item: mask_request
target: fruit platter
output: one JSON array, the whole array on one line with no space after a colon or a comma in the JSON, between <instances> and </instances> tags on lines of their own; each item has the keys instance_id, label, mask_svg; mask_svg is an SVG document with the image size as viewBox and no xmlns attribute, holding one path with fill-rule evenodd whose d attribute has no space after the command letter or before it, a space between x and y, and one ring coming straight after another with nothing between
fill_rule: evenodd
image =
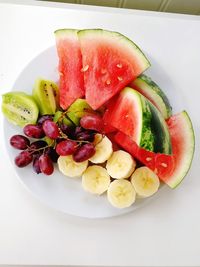
<instances>
[{"instance_id":1,"label":"fruit platter","mask_svg":"<svg viewBox=\"0 0 200 267\"><path fill-rule=\"evenodd\" d=\"M186 109L174 114L173 109L169 100L167 90L163 90L145 71L151 67L151 63L138 45L122 34L104 29L89 29L85 30L67 29L60 29L55 31L55 51L54 74L41 71L35 78L31 71L45 56L41 55L22 72L12 91L5 93L2 97L2 111L6 119L5 124L5 131L9 128L10 136L5 135L9 144L9 154L18 174L29 189L34 186L35 195L40 195L44 188L51 206L66 211L65 206L70 207L67 212L71 214L78 215L72 208L83 209L91 205L94 213L101 209L108 210L103 214L107 217L111 214L117 215L133 210L157 194L164 185L172 189L176 188L186 176L191 166L194 152L195 140L192 123ZM25 73L32 77L29 83L30 89L22 88ZM43 62L38 68L40 70L45 66ZM84 217L84 211L80 215Z\"/></svg>"}]
</instances>

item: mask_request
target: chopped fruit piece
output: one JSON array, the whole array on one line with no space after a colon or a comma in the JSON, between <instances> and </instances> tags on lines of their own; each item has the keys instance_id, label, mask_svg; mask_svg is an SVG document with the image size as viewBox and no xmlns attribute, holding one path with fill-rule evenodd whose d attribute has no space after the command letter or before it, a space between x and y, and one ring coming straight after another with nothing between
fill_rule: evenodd
<instances>
[{"instance_id":1,"label":"chopped fruit piece","mask_svg":"<svg viewBox=\"0 0 200 267\"><path fill-rule=\"evenodd\" d=\"M108 189L110 182L110 177L105 168L98 166L93 165L93 166L88 167L84 173L83 172L82 181L82 185L85 190L93 194L101 195L102 194Z\"/></svg>"},{"instance_id":2,"label":"chopped fruit piece","mask_svg":"<svg viewBox=\"0 0 200 267\"><path fill-rule=\"evenodd\" d=\"M112 146L112 142L105 136L103 137L101 141L100 142L100 138L97 136L95 139L99 138L99 142L95 141L98 143L95 146L95 150L96 150L95 154L89 160L93 163L103 163L107 160L109 159L112 154L113 150Z\"/></svg>"},{"instance_id":3,"label":"chopped fruit piece","mask_svg":"<svg viewBox=\"0 0 200 267\"><path fill-rule=\"evenodd\" d=\"M11 92L4 94L2 97L2 111L4 115L8 120L10 122L15 125L17 125L21 127L23 127L28 124L32 124L36 123L38 117L39 111L38 107L36 103L32 97L22 92Z\"/></svg>"},{"instance_id":4,"label":"chopped fruit piece","mask_svg":"<svg viewBox=\"0 0 200 267\"><path fill-rule=\"evenodd\" d=\"M106 166L106 168L109 174L112 178L119 179L129 178L135 169L136 165L136 163L135 161L130 154L122 150L118 150L118 151L113 152L112 156L108 159Z\"/></svg>"},{"instance_id":5,"label":"chopped fruit piece","mask_svg":"<svg viewBox=\"0 0 200 267\"><path fill-rule=\"evenodd\" d=\"M86 169L88 165L88 161L87 160L82 162L78 162L74 161L71 155L67 156L60 156L58 159L58 166L60 171L65 175L69 177L80 177Z\"/></svg>"},{"instance_id":6,"label":"chopped fruit piece","mask_svg":"<svg viewBox=\"0 0 200 267\"><path fill-rule=\"evenodd\" d=\"M131 182L137 194L141 197L149 197L158 191L160 183L159 180L158 176L151 170L147 167L139 167L141 168L137 168L131 177Z\"/></svg>"},{"instance_id":7,"label":"chopped fruit piece","mask_svg":"<svg viewBox=\"0 0 200 267\"><path fill-rule=\"evenodd\" d=\"M67 111L67 115L72 122L77 126L79 125L80 120L84 115L91 114L92 110L88 103L87 103L85 99L76 99L73 103L68 109Z\"/></svg>"},{"instance_id":8,"label":"chopped fruit piece","mask_svg":"<svg viewBox=\"0 0 200 267\"><path fill-rule=\"evenodd\" d=\"M143 74L136 79L130 83L130 87L131 87L139 92L155 105L161 113L165 119L169 118L172 114L172 109L170 105L169 101L166 95L165 94L157 84L151 80L151 78Z\"/></svg>"},{"instance_id":9,"label":"chopped fruit piece","mask_svg":"<svg viewBox=\"0 0 200 267\"><path fill-rule=\"evenodd\" d=\"M171 145L169 133L166 123L161 114L145 97L135 90L126 86L115 99L108 104L107 114L104 115L104 120L107 124L112 126L128 135L134 141L142 148L146 149L150 151L158 152L167 154L171 154Z\"/></svg>"},{"instance_id":10,"label":"chopped fruit piece","mask_svg":"<svg viewBox=\"0 0 200 267\"><path fill-rule=\"evenodd\" d=\"M133 186L130 181L123 179L119 179L121 180L114 180L110 185L107 192L107 196L108 200L111 204L112 205L117 208L126 208L130 206L134 203L136 198L136 194L135 190Z\"/></svg>"},{"instance_id":11,"label":"chopped fruit piece","mask_svg":"<svg viewBox=\"0 0 200 267\"><path fill-rule=\"evenodd\" d=\"M41 116L42 115L51 114L55 114L56 110L58 106L59 95L59 91L57 85L52 81L40 79L37 79L33 90L33 96L39 108Z\"/></svg>"},{"instance_id":12,"label":"chopped fruit piece","mask_svg":"<svg viewBox=\"0 0 200 267\"><path fill-rule=\"evenodd\" d=\"M97 29L90 30L82 30L78 32L78 35L80 42L82 54L83 66L89 66L84 73L84 79L86 94L86 99L90 106L95 110L97 109L126 86L146 69L151 65L140 49L129 39L120 33Z\"/></svg>"},{"instance_id":13,"label":"chopped fruit piece","mask_svg":"<svg viewBox=\"0 0 200 267\"><path fill-rule=\"evenodd\" d=\"M77 30L73 29L61 29L56 31L55 30L56 43L57 47L57 51L59 59L59 64L58 68L60 73L60 80L59 84L60 92L60 106L65 110L78 98L83 97L85 93L84 86L84 78L83 73L90 67L85 64L83 68L82 61L82 56L81 54L80 45L77 34Z\"/></svg>"},{"instance_id":14,"label":"chopped fruit piece","mask_svg":"<svg viewBox=\"0 0 200 267\"><path fill-rule=\"evenodd\" d=\"M156 173L160 179L170 186L171 188L175 188L183 179L186 175L190 168L192 161L194 152L195 140L194 133L191 121L186 111L180 113L172 116L167 122L171 138L173 155L168 155L150 152L138 147L136 143L132 141L129 137L121 132L118 132L115 137L115 141L122 147L127 151L134 157L140 161Z\"/></svg>"}]
</instances>

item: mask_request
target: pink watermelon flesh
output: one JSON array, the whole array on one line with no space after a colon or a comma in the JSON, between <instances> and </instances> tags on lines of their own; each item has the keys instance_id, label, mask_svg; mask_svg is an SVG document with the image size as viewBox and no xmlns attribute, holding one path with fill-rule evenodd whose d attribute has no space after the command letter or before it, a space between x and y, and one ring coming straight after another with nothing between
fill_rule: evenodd
<instances>
[{"instance_id":1,"label":"pink watermelon flesh","mask_svg":"<svg viewBox=\"0 0 200 267\"><path fill-rule=\"evenodd\" d=\"M82 57L80 48L80 44L78 38L76 30L59 30L55 32L56 39L57 51L59 59L59 65L58 67L60 75L59 87L60 89L60 106L65 110L78 98L83 97L85 93L84 86L84 79L83 72L81 72L82 66Z\"/></svg>"},{"instance_id":2,"label":"pink watermelon flesh","mask_svg":"<svg viewBox=\"0 0 200 267\"><path fill-rule=\"evenodd\" d=\"M101 30L83 30L78 33L80 42L83 59L84 78L86 93L86 99L90 106L95 110L104 104L108 100L121 90L134 79L150 66L150 64L138 47L131 41L124 36L118 33Z\"/></svg>"},{"instance_id":3,"label":"pink watermelon flesh","mask_svg":"<svg viewBox=\"0 0 200 267\"><path fill-rule=\"evenodd\" d=\"M151 152L141 148L126 135L122 132L118 132L115 136L115 141L135 158L158 174L159 178L167 184L172 188L175 188L183 179L186 175L190 168L192 162L194 151L194 134L192 124L187 112L184 111L180 113L171 117L167 122L170 134L172 145L173 155L168 155Z\"/></svg>"},{"instance_id":4,"label":"pink watermelon flesh","mask_svg":"<svg viewBox=\"0 0 200 267\"><path fill-rule=\"evenodd\" d=\"M194 152L195 144L195 138L192 124L189 116L186 111L184 111L176 115L170 117L167 121L168 126L171 138L173 155L174 159L174 169L170 176L166 174L162 176L162 180L167 183L170 187L175 188L182 180L186 175L190 168L192 161Z\"/></svg>"},{"instance_id":5,"label":"pink watermelon flesh","mask_svg":"<svg viewBox=\"0 0 200 267\"><path fill-rule=\"evenodd\" d=\"M121 93L113 98L112 99L107 106L107 109L103 117L105 123L111 127L118 130L123 132L132 138L132 140L137 140L138 133L137 133L136 129L138 129L139 121L140 117L139 116L135 116L133 115L141 112L137 110L138 106L135 102L138 99L133 99L132 95L132 91L127 88L125 88Z\"/></svg>"},{"instance_id":6,"label":"pink watermelon flesh","mask_svg":"<svg viewBox=\"0 0 200 267\"><path fill-rule=\"evenodd\" d=\"M144 149L140 147L128 136L122 132L118 132L115 136L114 138L117 143L118 144L135 158L141 162L143 164L152 170L157 173L157 175L161 178L164 173L167 173L167 175L173 171L174 165L174 160L173 156L159 153L152 152Z\"/></svg>"}]
</instances>

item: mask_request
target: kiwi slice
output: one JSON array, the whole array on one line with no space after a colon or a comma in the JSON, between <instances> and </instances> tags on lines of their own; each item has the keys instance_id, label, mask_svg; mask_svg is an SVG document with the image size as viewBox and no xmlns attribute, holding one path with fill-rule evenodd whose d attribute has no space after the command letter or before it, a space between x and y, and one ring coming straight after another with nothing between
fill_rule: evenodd
<instances>
[{"instance_id":1,"label":"kiwi slice","mask_svg":"<svg viewBox=\"0 0 200 267\"><path fill-rule=\"evenodd\" d=\"M59 103L59 92L58 87L53 81L41 79L37 79L33 90L33 96L38 105L39 109L41 115L50 114L55 114L56 111Z\"/></svg>"},{"instance_id":2,"label":"kiwi slice","mask_svg":"<svg viewBox=\"0 0 200 267\"><path fill-rule=\"evenodd\" d=\"M71 106L69 107L67 111L67 115L69 118L76 126L79 125L80 119L85 115L92 112L93 111L92 109L86 101L85 99L77 99L77 100L73 102Z\"/></svg>"},{"instance_id":3,"label":"kiwi slice","mask_svg":"<svg viewBox=\"0 0 200 267\"><path fill-rule=\"evenodd\" d=\"M53 120L56 124L62 115L64 113L61 111L56 111L55 116L54 114Z\"/></svg>"},{"instance_id":4,"label":"kiwi slice","mask_svg":"<svg viewBox=\"0 0 200 267\"><path fill-rule=\"evenodd\" d=\"M56 111L55 115L54 116L53 121L57 123L61 117L62 115L62 123L63 123L68 126L70 127L74 127L74 123L68 118L64 115L63 117L63 112L61 111Z\"/></svg>"},{"instance_id":5,"label":"kiwi slice","mask_svg":"<svg viewBox=\"0 0 200 267\"><path fill-rule=\"evenodd\" d=\"M23 127L27 124L35 124L38 118L39 109L32 96L26 94L22 92L11 92L4 94L2 97L2 111L6 118L12 123L19 126Z\"/></svg>"}]
</instances>

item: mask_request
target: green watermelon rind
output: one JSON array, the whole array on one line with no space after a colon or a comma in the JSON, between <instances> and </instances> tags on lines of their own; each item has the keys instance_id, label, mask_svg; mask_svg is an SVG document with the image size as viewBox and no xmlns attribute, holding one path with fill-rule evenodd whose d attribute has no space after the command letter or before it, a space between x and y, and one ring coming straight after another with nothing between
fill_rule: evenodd
<instances>
[{"instance_id":1,"label":"green watermelon rind","mask_svg":"<svg viewBox=\"0 0 200 267\"><path fill-rule=\"evenodd\" d=\"M77 36L77 34L78 30L76 29L59 29L55 31L54 32L54 33L56 37L57 38L61 37L65 37L67 35L72 35L73 37L73 35Z\"/></svg>"},{"instance_id":2,"label":"green watermelon rind","mask_svg":"<svg viewBox=\"0 0 200 267\"><path fill-rule=\"evenodd\" d=\"M144 68L146 69L151 66L150 62L140 48L131 40L125 36L118 32L100 29L86 29L82 30L79 30L78 32L78 36L81 40L82 35L84 37L86 36L93 39L94 38L100 36L101 38L104 37L109 38L113 41L115 40L117 44L122 43L123 47L124 50L128 49L132 52L135 57L136 53L139 58L140 56L141 64L142 62Z\"/></svg>"},{"instance_id":3,"label":"green watermelon rind","mask_svg":"<svg viewBox=\"0 0 200 267\"><path fill-rule=\"evenodd\" d=\"M161 114L157 109L157 108L153 106L150 101L137 91L130 87L126 87L120 94L122 98L127 97L130 102L131 97L137 106L137 116L140 116L139 119L140 122L138 126L138 133L135 142L141 147L145 149L150 151L154 151L166 154L171 154L171 142L169 133L167 125L164 119ZM136 117L136 111L134 115ZM113 126L117 128L115 124Z\"/></svg>"},{"instance_id":4,"label":"green watermelon rind","mask_svg":"<svg viewBox=\"0 0 200 267\"><path fill-rule=\"evenodd\" d=\"M168 128L166 123L162 115L158 109L148 100L147 100L151 111L152 117L151 123L151 127L155 137L154 150L154 152L157 152L167 154L172 154L172 150L170 136Z\"/></svg>"},{"instance_id":5,"label":"green watermelon rind","mask_svg":"<svg viewBox=\"0 0 200 267\"><path fill-rule=\"evenodd\" d=\"M180 169L180 171L170 179L167 183L172 189L174 189L180 184L187 174L191 167L194 155L195 149L195 135L191 119L186 111L182 111L181 114L182 118L183 118L185 123L183 129L181 129L187 131L189 148L190 149L186 148L185 151L185 159L184 163L182 160L182 163L179 169Z\"/></svg>"},{"instance_id":6,"label":"green watermelon rind","mask_svg":"<svg viewBox=\"0 0 200 267\"><path fill-rule=\"evenodd\" d=\"M154 146L154 137L152 133L150 125L151 121L151 113L148 105L143 96L136 91L129 87L126 87L121 91L120 96L122 97L122 101L126 100L127 97L128 101L132 100L135 104L137 107L137 114L138 118L137 129L138 132L135 137L137 139L133 140L140 146L148 150L153 150ZM116 124L112 126L116 127ZM136 115L136 110L135 112L135 117Z\"/></svg>"},{"instance_id":7,"label":"green watermelon rind","mask_svg":"<svg viewBox=\"0 0 200 267\"><path fill-rule=\"evenodd\" d=\"M150 150L148 151L153 151L154 149L155 137L152 133L151 124L152 118L152 114L149 105L145 99L141 96L140 95L140 99L142 107L142 129L140 143L139 145L145 149Z\"/></svg>"},{"instance_id":8,"label":"green watermelon rind","mask_svg":"<svg viewBox=\"0 0 200 267\"><path fill-rule=\"evenodd\" d=\"M172 109L168 98L164 92L162 90L151 78L144 74L142 74L136 78L130 85L132 87L137 90L138 90L139 87L139 92L145 95L145 94L149 95L149 100L155 102L152 104L156 103L157 108L158 108L165 119L168 119L172 114Z\"/></svg>"}]
</instances>

